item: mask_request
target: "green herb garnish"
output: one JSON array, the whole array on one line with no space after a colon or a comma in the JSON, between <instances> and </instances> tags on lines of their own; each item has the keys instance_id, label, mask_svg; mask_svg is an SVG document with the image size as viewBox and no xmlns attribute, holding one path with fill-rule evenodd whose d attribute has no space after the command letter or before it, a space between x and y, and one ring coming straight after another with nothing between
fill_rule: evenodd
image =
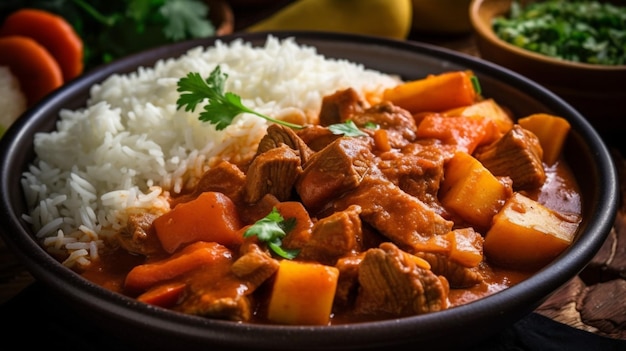
<instances>
[{"instance_id":1,"label":"green herb garnish","mask_svg":"<svg viewBox=\"0 0 626 351\"><path fill-rule=\"evenodd\" d=\"M194 111L197 104L207 99L208 103L200 114L199 120L214 124L217 130L222 130L231 124L235 117L242 113L248 113L256 115L271 122L287 126L291 128L298 129L304 128L303 126L283 121L277 120L248 108L242 104L240 96L230 92L224 93L224 85L228 75L222 72L219 64L205 81L198 72L191 72L185 77L179 79L177 91L182 93L177 101L177 108L185 107L185 111Z\"/></svg>"},{"instance_id":2,"label":"green herb garnish","mask_svg":"<svg viewBox=\"0 0 626 351\"><path fill-rule=\"evenodd\" d=\"M380 128L381 127L377 124L373 122L367 122L364 127L367 129L372 130L376 130Z\"/></svg>"},{"instance_id":3,"label":"green herb garnish","mask_svg":"<svg viewBox=\"0 0 626 351\"><path fill-rule=\"evenodd\" d=\"M473 74L470 78L473 88L477 95L481 95L482 94L482 90L479 79L474 75Z\"/></svg>"},{"instance_id":4,"label":"green herb garnish","mask_svg":"<svg viewBox=\"0 0 626 351\"><path fill-rule=\"evenodd\" d=\"M286 259L292 259L296 257L300 250L290 250L282 248L282 238L295 227L296 222L294 218L284 219L278 210L274 207L270 213L265 217L259 220L247 229L244 233L244 237L248 237L256 235L260 241L267 243L268 247L277 255Z\"/></svg>"},{"instance_id":5,"label":"green herb garnish","mask_svg":"<svg viewBox=\"0 0 626 351\"><path fill-rule=\"evenodd\" d=\"M574 62L609 65L626 65L626 7L614 5L609 2L576 0L572 1L551 0L532 2L523 7L519 0L514 0L508 15L495 18L492 23L494 31L498 37L518 47L548 56Z\"/></svg>"},{"instance_id":6,"label":"green herb garnish","mask_svg":"<svg viewBox=\"0 0 626 351\"><path fill-rule=\"evenodd\" d=\"M215 34L216 29L209 17L210 9L207 1L201 0L0 0L0 23L11 13L22 8L37 8L55 13L63 17L71 24L83 41L85 70L87 70L119 58L147 49L187 39L208 37Z\"/></svg>"},{"instance_id":7,"label":"green herb garnish","mask_svg":"<svg viewBox=\"0 0 626 351\"><path fill-rule=\"evenodd\" d=\"M349 120L343 123L333 124L327 127L333 134L338 135L342 134L346 136L354 137L363 136L367 136L367 134L362 131L355 125L353 121Z\"/></svg>"},{"instance_id":8,"label":"green herb garnish","mask_svg":"<svg viewBox=\"0 0 626 351\"><path fill-rule=\"evenodd\" d=\"M177 109L184 107L186 111L194 111L197 105L205 99L208 99L208 104L204 106L204 111L199 114L199 120L213 124L217 130L222 130L231 124L235 117L242 113L248 113L256 115L271 122L279 124L295 129L301 129L305 127L303 126L275 119L263 114L257 112L243 105L239 96L231 92L224 92L224 86L228 75L222 72L218 64L206 80L202 78L200 74L196 72L191 72L185 77L179 79L177 91L182 93L177 101ZM328 127L332 134L349 136L354 137L367 135L356 126L353 121L349 120L343 123L333 124Z\"/></svg>"}]
</instances>

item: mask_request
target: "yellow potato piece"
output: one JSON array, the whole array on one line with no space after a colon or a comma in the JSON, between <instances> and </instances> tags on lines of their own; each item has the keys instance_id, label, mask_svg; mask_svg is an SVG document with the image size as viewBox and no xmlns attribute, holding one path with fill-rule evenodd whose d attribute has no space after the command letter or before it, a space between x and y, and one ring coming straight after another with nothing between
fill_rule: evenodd
<instances>
[{"instance_id":1,"label":"yellow potato piece","mask_svg":"<svg viewBox=\"0 0 626 351\"><path fill-rule=\"evenodd\" d=\"M329 323L339 272L337 268L316 263L282 260L276 278L270 300L268 311L268 319L275 323L295 325L325 325Z\"/></svg>"},{"instance_id":2,"label":"yellow potato piece","mask_svg":"<svg viewBox=\"0 0 626 351\"><path fill-rule=\"evenodd\" d=\"M449 110L444 112L444 115L451 116L464 116L468 117L477 116L487 118L493 120L496 124L501 134L505 134L512 129L514 122L510 115L494 100L490 98L475 103L470 105Z\"/></svg>"},{"instance_id":3,"label":"yellow potato piece","mask_svg":"<svg viewBox=\"0 0 626 351\"><path fill-rule=\"evenodd\" d=\"M492 227L486 234L484 245L484 251L488 261L503 267L525 270L535 270L542 267L551 261L570 245L574 237L580 221L578 216L564 216L519 193L515 193L505 204L500 212L494 218Z\"/></svg>"},{"instance_id":4,"label":"yellow potato piece","mask_svg":"<svg viewBox=\"0 0 626 351\"><path fill-rule=\"evenodd\" d=\"M570 129L570 123L564 118L543 113L537 113L517 120L519 125L535 134L538 138L543 150L543 160L546 164L551 165L555 163L559 158L565 141Z\"/></svg>"},{"instance_id":5,"label":"yellow potato piece","mask_svg":"<svg viewBox=\"0 0 626 351\"><path fill-rule=\"evenodd\" d=\"M440 200L445 207L453 211L470 224L486 229L491 223L491 219L500 209L506 200L511 194L511 190L500 181L474 157L464 152L457 152L453 158L449 160L445 167L444 178L440 191Z\"/></svg>"}]
</instances>

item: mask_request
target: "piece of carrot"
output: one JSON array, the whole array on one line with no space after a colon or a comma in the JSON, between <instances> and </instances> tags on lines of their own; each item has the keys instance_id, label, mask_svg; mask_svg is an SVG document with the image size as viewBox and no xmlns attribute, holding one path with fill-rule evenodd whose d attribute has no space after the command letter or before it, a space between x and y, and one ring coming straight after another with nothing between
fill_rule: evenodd
<instances>
[{"instance_id":1,"label":"piece of carrot","mask_svg":"<svg viewBox=\"0 0 626 351\"><path fill-rule=\"evenodd\" d=\"M143 302L154 305L162 307L167 308L174 306L186 288L186 284L181 282L173 282L160 285L154 287L137 297L137 300Z\"/></svg>"},{"instance_id":2,"label":"piece of carrot","mask_svg":"<svg viewBox=\"0 0 626 351\"><path fill-rule=\"evenodd\" d=\"M467 71L452 71L434 75L430 75L422 79L406 82L392 88L386 89L383 94L383 99L391 102L409 111L414 114L422 112L442 112L451 109L473 104L478 97L472 81L473 72Z\"/></svg>"},{"instance_id":3,"label":"piece of carrot","mask_svg":"<svg viewBox=\"0 0 626 351\"><path fill-rule=\"evenodd\" d=\"M232 260L232 252L222 245L212 242L197 242L186 247L174 255L161 261L136 266L127 274L124 284L125 289L131 292L143 292L157 285L170 280L207 264L215 264L229 262Z\"/></svg>"},{"instance_id":4,"label":"piece of carrot","mask_svg":"<svg viewBox=\"0 0 626 351\"><path fill-rule=\"evenodd\" d=\"M374 144L377 150L383 152L387 152L391 150L391 146L387 132L387 130L383 129L378 129L374 132L373 136Z\"/></svg>"},{"instance_id":5,"label":"piece of carrot","mask_svg":"<svg viewBox=\"0 0 626 351\"><path fill-rule=\"evenodd\" d=\"M472 154L477 146L493 142L499 135L499 131L495 122L491 119L478 116L460 116L452 117L434 113L423 117L418 127L416 135L420 138L432 138L440 140L445 144L456 145L457 149Z\"/></svg>"},{"instance_id":6,"label":"piece of carrot","mask_svg":"<svg viewBox=\"0 0 626 351\"><path fill-rule=\"evenodd\" d=\"M0 37L0 66L5 66L9 68L11 72L18 80L22 91L27 99L28 106L31 106L49 93L58 88L63 84L63 79L61 70L57 62L47 50L33 39L22 36L8 36L4 37Z\"/></svg>"},{"instance_id":7,"label":"piece of carrot","mask_svg":"<svg viewBox=\"0 0 626 351\"><path fill-rule=\"evenodd\" d=\"M61 70L64 82L71 80L81 74L83 70L83 44L82 40L71 25L62 17L47 11L37 9L25 8L16 11L7 16L0 30L0 36L10 36L17 35L31 38L47 49L57 62Z\"/></svg>"},{"instance_id":8,"label":"piece of carrot","mask_svg":"<svg viewBox=\"0 0 626 351\"><path fill-rule=\"evenodd\" d=\"M288 201L284 202L281 202L275 205L276 208L281 215L286 220L295 220L295 225L282 240L283 247L290 249L301 249L310 239L313 226L314 225L308 212L302 203L297 201Z\"/></svg>"},{"instance_id":9,"label":"piece of carrot","mask_svg":"<svg viewBox=\"0 0 626 351\"><path fill-rule=\"evenodd\" d=\"M241 244L244 240L239 231L243 226L239 218L237 210L232 200L222 193L216 192L205 192L195 199L178 205L170 211L155 219L153 224L164 251L172 253L182 246L198 241L216 242L228 246Z\"/></svg>"}]
</instances>

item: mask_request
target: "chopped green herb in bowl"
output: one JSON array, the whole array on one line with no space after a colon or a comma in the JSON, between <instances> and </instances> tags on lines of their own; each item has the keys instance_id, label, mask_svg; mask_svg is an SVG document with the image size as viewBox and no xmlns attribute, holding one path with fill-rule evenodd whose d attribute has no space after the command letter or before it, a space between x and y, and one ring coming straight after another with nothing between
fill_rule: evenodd
<instances>
[{"instance_id":1,"label":"chopped green herb in bowl","mask_svg":"<svg viewBox=\"0 0 626 351\"><path fill-rule=\"evenodd\" d=\"M533 2L524 5L520 1L514 0L507 15L493 18L493 29L498 37L518 47L549 56L575 62L605 65L626 65L626 6L617 6L607 2L576 0L572 1L552 0Z\"/></svg>"},{"instance_id":2,"label":"chopped green herb in bowl","mask_svg":"<svg viewBox=\"0 0 626 351\"><path fill-rule=\"evenodd\" d=\"M626 94L626 20L626 0L472 0L469 11L476 44L481 58L512 70L543 86L567 102L585 117L607 141L621 142L626 131L626 114L624 98Z\"/></svg>"}]
</instances>

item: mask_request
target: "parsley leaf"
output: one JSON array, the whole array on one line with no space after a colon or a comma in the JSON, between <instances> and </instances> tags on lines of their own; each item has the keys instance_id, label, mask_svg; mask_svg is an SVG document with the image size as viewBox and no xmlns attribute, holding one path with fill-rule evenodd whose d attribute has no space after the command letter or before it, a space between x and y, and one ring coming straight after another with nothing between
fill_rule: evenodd
<instances>
[{"instance_id":1,"label":"parsley leaf","mask_svg":"<svg viewBox=\"0 0 626 351\"><path fill-rule=\"evenodd\" d=\"M177 91L182 93L177 101L177 109L184 107L186 111L194 111L198 103L202 102L206 98L209 103L204 107L204 111L200 113L199 120L213 124L217 130L222 130L231 124L235 117L242 113L248 113L253 114L272 122L296 129L300 129L304 128L303 126L275 119L250 109L243 105L239 96L231 92L224 93L225 82L228 76L225 72L223 74L219 65L210 73L210 75L205 81L198 72L191 72L185 77L179 79Z\"/></svg>"},{"instance_id":2,"label":"parsley leaf","mask_svg":"<svg viewBox=\"0 0 626 351\"><path fill-rule=\"evenodd\" d=\"M367 122L364 127L367 129L372 130L376 130L380 128L381 127L377 124L373 122Z\"/></svg>"},{"instance_id":3,"label":"parsley leaf","mask_svg":"<svg viewBox=\"0 0 626 351\"><path fill-rule=\"evenodd\" d=\"M328 126L328 128L333 134L338 135L342 134L346 136L354 137L363 136L367 136L367 134L362 131L357 127L353 121L349 120L343 123L333 124Z\"/></svg>"},{"instance_id":4,"label":"parsley leaf","mask_svg":"<svg viewBox=\"0 0 626 351\"><path fill-rule=\"evenodd\" d=\"M244 237L248 237L256 235L260 241L267 243L269 248L277 255L286 259L292 259L296 257L299 251L300 250L289 250L281 247L282 243L281 239L295 227L295 218L284 219L275 206L270 213L265 217L259 220L247 229L244 233Z\"/></svg>"},{"instance_id":5,"label":"parsley leaf","mask_svg":"<svg viewBox=\"0 0 626 351\"><path fill-rule=\"evenodd\" d=\"M168 20L163 30L167 38L178 41L186 38L188 33L195 38L212 36L215 32L215 28L210 22L206 20L209 10L208 6L204 3L193 0L167 0L158 11Z\"/></svg>"}]
</instances>

